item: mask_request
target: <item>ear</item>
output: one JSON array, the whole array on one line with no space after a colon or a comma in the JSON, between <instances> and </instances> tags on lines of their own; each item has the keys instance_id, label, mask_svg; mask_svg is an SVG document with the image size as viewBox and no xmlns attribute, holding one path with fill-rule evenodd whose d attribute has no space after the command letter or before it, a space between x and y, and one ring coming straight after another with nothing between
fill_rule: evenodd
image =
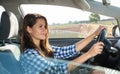
<instances>
[{"instance_id":1,"label":"ear","mask_svg":"<svg viewBox=\"0 0 120 74\"><path fill-rule=\"evenodd\" d=\"M27 27L27 32L30 33L32 32L32 28L28 26Z\"/></svg>"}]
</instances>

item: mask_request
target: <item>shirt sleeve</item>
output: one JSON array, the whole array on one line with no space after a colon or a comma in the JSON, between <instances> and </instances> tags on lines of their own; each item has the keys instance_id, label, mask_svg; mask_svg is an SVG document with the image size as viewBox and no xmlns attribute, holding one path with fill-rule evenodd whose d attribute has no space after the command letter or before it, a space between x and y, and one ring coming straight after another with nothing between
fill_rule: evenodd
<instances>
[{"instance_id":1,"label":"shirt sleeve","mask_svg":"<svg viewBox=\"0 0 120 74\"><path fill-rule=\"evenodd\" d=\"M34 51L36 50L31 50L28 52L24 53L24 55L22 55L21 59L21 63L25 70L25 71L30 72L32 72L30 74L36 74L35 71L40 73L41 74L41 73L44 74L67 74L68 72L68 63L60 63L56 61L51 60L53 61L43 58L45 57L40 56L37 52ZM28 74L30 73L26 73Z\"/></svg>"},{"instance_id":2,"label":"shirt sleeve","mask_svg":"<svg viewBox=\"0 0 120 74\"><path fill-rule=\"evenodd\" d=\"M65 59L75 56L77 53L75 44L72 45L60 47L55 46L51 46L54 52L54 58L61 59Z\"/></svg>"}]
</instances>

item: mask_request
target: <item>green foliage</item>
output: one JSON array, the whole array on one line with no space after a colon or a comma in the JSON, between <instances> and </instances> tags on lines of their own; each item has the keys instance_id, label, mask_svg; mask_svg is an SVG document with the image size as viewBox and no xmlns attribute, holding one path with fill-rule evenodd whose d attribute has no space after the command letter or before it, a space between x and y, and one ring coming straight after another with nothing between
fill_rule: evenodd
<instances>
[{"instance_id":1,"label":"green foliage","mask_svg":"<svg viewBox=\"0 0 120 74\"><path fill-rule=\"evenodd\" d=\"M91 22L98 23L96 22L100 21L100 16L98 14L94 13L92 13L91 15L90 13L89 20Z\"/></svg>"}]
</instances>

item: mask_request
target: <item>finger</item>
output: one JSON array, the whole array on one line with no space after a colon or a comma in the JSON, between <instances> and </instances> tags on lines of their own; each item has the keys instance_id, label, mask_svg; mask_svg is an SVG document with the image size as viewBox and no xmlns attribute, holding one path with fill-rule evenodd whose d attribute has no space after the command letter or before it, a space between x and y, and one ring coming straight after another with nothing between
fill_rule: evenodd
<instances>
[{"instance_id":1,"label":"finger","mask_svg":"<svg viewBox=\"0 0 120 74\"><path fill-rule=\"evenodd\" d=\"M101 54L102 52L102 50L99 50L98 49L97 54Z\"/></svg>"},{"instance_id":2,"label":"finger","mask_svg":"<svg viewBox=\"0 0 120 74\"><path fill-rule=\"evenodd\" d=\"M99 51L98 54L101 54L102 52L103 51Z\"/></svg>"},{"instance_id":3,"label":"finger","mask_svg":"<svg viewBox=\"0 0 120 74\"><path fill-rule=\"evenodd\" d=\"M98 49L98 53L101 54L103 50L103 47L101 47Z\"/></svg>"},{"instance_id":4,"label":"finger","mask_svg":"<svg viewBox=\"0 0 120 74\"><path fill-rule=\"evenodd\" d=\"M103 46L102 48L100 45L99 50L103 50Z\"/></svg>"},{"instance_id":5,"label":"finger","mask_svg":"<svg viewBox=\"0 0 120 74\"><path fill-rule=\"evenodd\" d=\"M101 46L104 46L104 43L103 42L99 42L97 43Z\"/></svg>"}]
</instances>

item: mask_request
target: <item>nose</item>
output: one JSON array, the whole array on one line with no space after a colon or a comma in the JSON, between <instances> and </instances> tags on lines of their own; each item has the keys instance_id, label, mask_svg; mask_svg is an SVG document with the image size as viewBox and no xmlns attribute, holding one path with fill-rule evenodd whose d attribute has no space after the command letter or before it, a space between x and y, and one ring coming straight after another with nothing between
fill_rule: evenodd
<instances>
[{"instance_id":1,"label":"nose","mask_svg":"<svg viewBox=\"0 0 120 74\"><path fill-rule=\"evenodd\" d=\"M47 29L44 27L42 27L42 31L47 32Z\"/></svg>"},{"instance_id":2,"label":"nose","mask_svg":"<svg viewBox=\"0 0 120 74\"><path fill-rule=\"evenodd\" d=\"M46 30L46 28L44 27L42 27L42 30Z\"/></svg>"}]
</instances>

